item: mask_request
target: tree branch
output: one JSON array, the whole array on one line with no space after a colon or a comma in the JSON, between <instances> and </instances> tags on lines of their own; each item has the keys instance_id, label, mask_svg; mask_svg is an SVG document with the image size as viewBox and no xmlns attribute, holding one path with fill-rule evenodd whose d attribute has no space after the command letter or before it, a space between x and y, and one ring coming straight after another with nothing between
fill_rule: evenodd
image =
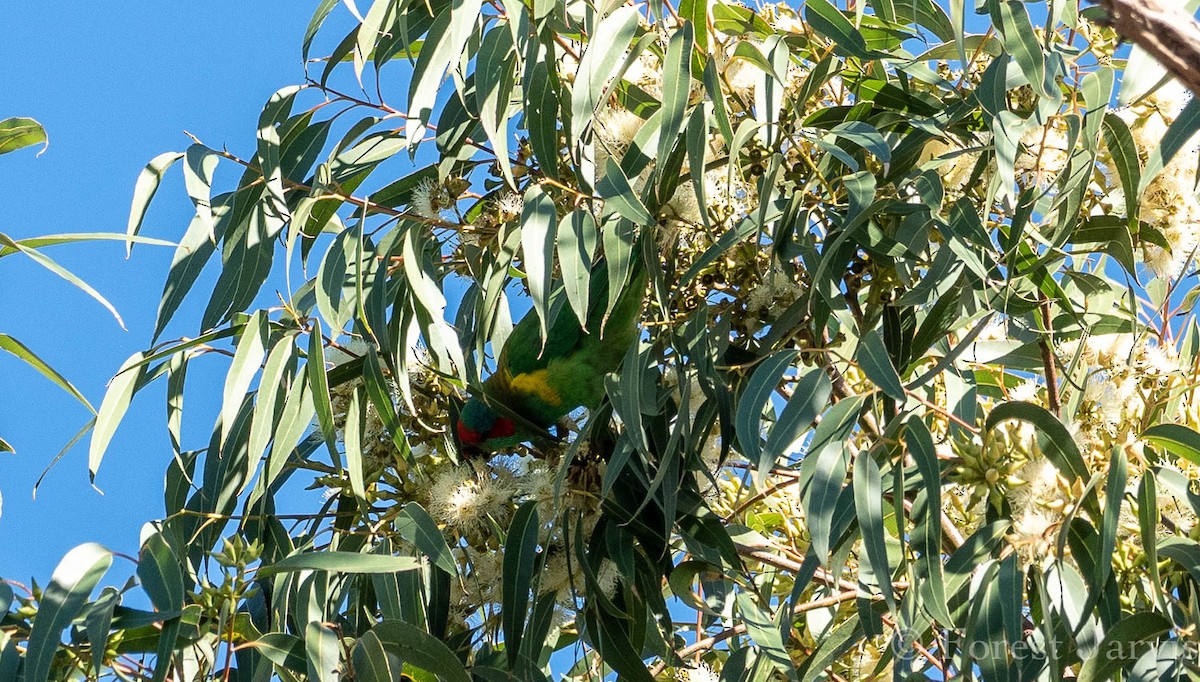
<instances>
[{"instance_id":1,"label":"tree branch","mask_svg":"<svg viewBox=\"0 0 1200 682\"><path fill-rule=\"evenodd\" d=\"M1099 4L1107 13L1109 23L1121 37L1143 48L1194 94L1200 94L1200 23L1191 15L1179 8L1183 5L1159 0L1098 0Z\"/></svg>"}]
</instances>

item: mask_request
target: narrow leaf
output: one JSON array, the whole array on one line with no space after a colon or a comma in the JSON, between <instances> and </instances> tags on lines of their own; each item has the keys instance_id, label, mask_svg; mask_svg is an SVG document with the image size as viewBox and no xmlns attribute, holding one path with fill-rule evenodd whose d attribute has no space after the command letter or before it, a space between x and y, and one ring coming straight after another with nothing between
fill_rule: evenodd
<instances>
[{"instance_id":1,"label":"narrow leaf","mask_svg":"<svg viewBox=\"0 0 1200 682\"><path fill-rule=\"evenodd\" d=\"M139 175L135 184L131 208L127 226L127 235L131 237L138 234L143 224L148 207L158 189L166 171L185 154L177 152L167 152L157 156L149 162ZM128 240L126 249L128 257L131 253L134 240Z\"/></svg>"},{"instance_id":2,"label":"narrow leaf","mask_svg":"<svg viewBox=\"0 0 1200 682\"><path fill-rule=\"evenodd\" d=\"M50 677L52 663L60 645L60 638L64 629L81 614L91 592L112 563L112 555L106 548L94 543L88 543L79 546L67 553L55 569L39 603L39 610L30 632L27 645L24 678L25 682L46 682Z\"/></svg>"}]
</instances>

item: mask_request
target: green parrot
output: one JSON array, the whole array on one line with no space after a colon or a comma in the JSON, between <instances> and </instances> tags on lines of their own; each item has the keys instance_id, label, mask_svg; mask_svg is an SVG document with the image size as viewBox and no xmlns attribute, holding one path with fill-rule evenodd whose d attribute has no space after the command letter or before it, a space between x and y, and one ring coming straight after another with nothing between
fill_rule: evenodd
<instances>
[{"instance_id":1,"label":"green parrot","mask_svg":"<svg viewBox=\"0 0 1200 682\"><path fill-rule=\"evenodd\" d=\"M492 451L517 444L529 439L514 420L497 412L490 404L499 403L533 425L546 428L579 407L596 407L604 397L604 375L617 370L629 347L638 337L648 277L641 248L634 247L628 278L608 317L604 319L608 296L608 274L604 262L594 266L590 284L590 304L585 329L569 305L562 305L548 332L544 348L538 316L530 311L513 329L499 356L496 369L482 385L486 400L475 395L464 405L456 426L461 443L470 448Z\"/></svg>"}]
</instances>

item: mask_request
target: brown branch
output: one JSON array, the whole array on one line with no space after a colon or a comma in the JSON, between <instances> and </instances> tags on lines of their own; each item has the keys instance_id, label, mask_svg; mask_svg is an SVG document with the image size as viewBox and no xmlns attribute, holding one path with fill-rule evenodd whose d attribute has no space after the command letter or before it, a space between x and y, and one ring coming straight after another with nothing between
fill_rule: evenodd
<instances>
[{"instance_id":1,"label":"brown branch","mask_svg":"<svg viewBox=\"0 0 1200 682\"><path fill-rule=\"evenodd\" d=\"M1143 48L1194 94L1200 95L1200 22L1177 6L1163 0L1097 0L1108 16L1108 22L1121 37Z\"/></svg>"},{"instance_id":2,"label":"brown branch","mask_svg":"<svg viewBox=\"0 0 1200 682\"><path fill-rule=\"evenodd\" d=\"M1052 312L1049 299L1042 293L1039 307L1041 312L1043 327L1043 332L1039 339L1039 344L1046 380L1049 410L1056 416L1061 416L1061 405L1054 356L1052 348L1053 338Z\"/></svg>"}]
</instances>

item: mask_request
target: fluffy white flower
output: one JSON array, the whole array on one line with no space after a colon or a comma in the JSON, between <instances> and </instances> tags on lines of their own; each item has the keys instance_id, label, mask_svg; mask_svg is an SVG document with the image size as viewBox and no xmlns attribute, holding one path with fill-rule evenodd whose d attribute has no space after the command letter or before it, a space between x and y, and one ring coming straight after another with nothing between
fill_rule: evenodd
<instances>
[{"instance_id":1,"label":"fluffy white flower","mask_svg":"<svg viewBox=\"0 0 1200 682\"><path fill-rule=\"evenodd\" d=\"M755 313L766 310L775 315L779 314L795 301L803 292L803 287L792 279L783 269L776 265L768 272L760 286L753 289L746 298L746 307L748 312Z\"/></svg>"},{"instance_id":2,"label":"fluffy white flower","mask_svg":"<svg viewBox=\"0 0 1200 682\"><path fill-rule=\"evenodd\" d=\"M732 91L743 98L752 98L755 89L759 82L763 80L764 73L758 66L746 59L737 58L730 61L725 70L725 79Z\"/></svg>"},{"instance_id":3,"label":"fluffy white flower","mask_svg":"<svg viewBox=\"0 0 1200 682\"><path fill-rule=\"evenodd\" d=\"M1054 464L1044 457L1039 456L1029 459L1015 474L1016 481L1010 479L1010 486L1006 496L1015 515L1033 510L1052 511L1058 514L1058 509L1068 501L1064 496L1058 471Z\"/></svg>"},{"instance_id":4,"label":"fluffy white flower","mask_svg":"<svg viewBox=\"0 0 1200 682\"><path fill-rule=\"evenodd\" d=\"M431 178L423 178L412 191L410 202L410 209L419 216L436 219L441 217L440 199L441 189L440 184Z\"/></svg>"},{"instance_id":5,"label":"fluffy white flower","mask_svg":"<svg viewBox=\"0 0 1200 682\"><path fill-rule=\"evenodd\" d=\"M1102 421L1108 424L1121 424L1127 408L1136 391L1136 380L1123 375L1115 376L1099 373L1090 377L1084 391L1083 401L1092 406L1095 415Z\"/></svg>"},{"instance_id":6,"label":"fluffy white flower","mask_svg":"<svg viewBox=\"0 0 1200 682\"><path fill-rule=\"evenodd\" d=\"M539 464L529 467L524 473L517 477L517 491L525 499L548 504L554 502L555 490L555 474L544 464Z\"/></svg>"},{"instance_id":7,"label":"fluffy white flower","mask_svg":"<svg viewBox=\"0 0 1200 682\"><path fill-rule=\"evenodd\" d=\"M1041 385L1036 379L1027 379L1009 391L1008 396L1009 400L1014 401L1037 403L1041 389Z\"/></svg>"},{"instance_id":8,"label":"fluffy white flower","mask_svg":"<svg viewBox=\"0 0 1200 682\"><path fill-rule=\"evenodd\" d=\"M1146 370L1151 374L1162 377L1172 374L1178 370L1177 356L1169 346L1161 345L1146 345L1143 352L1143 358Z\"/></svg>"},{"instance_id":9,"label":"fluffy white flower","mask_svg":"<svg viewBox=\"0 0 1200 682\"><path fill-rule=\"evenodd\" d=\"M611 104L600 109L597 113L595 119L595 129L598 139L597 144L598 152L610 154L615 157L620 157L629 147L634 137L646 121L621 105ZM601 163L602 159L597 157L597 164Z\"/></svg>"},{"instance_id":10,"label":"fluffy white flower","mask_svg":"<svg viewBox=\"0 0 1200 682\"><path fill-rule=\"evenodd\" d=\"M516 491L511 473L503 469L493 469L483 464L446 467L435 474L430 489L430 513L445 524L465 531L487 526L488 518L497 518L505 515Z\"/></svg>"},{"instance_id":11,"label":"fluffy white flower","mask_svg":"<svg viewBox=\"0 0 1200 682\"><path fill-rule=\"evenodd\" d=\"M1046 540L1048 535L1058 520L1058 516L1039 509L1031 508L1024 511L1013 519L1013 530L1018 542L1034 543Z\"/></svg>"},{"instance_id":12,"label":"fluffy white flower","mask_svg":"<svg viewBox=\"0 0 1200 682\"><path fill-rule=\"evenodd\" d=\"M1176 278L1182 275L1189 262L1193 260L1200 245L1200 204L1195 189L1197 164L1200 160L1195 150L1179 153L1166 168L1147 188L1143 196L1139 216L1160 232L1169 248L1144 240L1142 246L1143 262L1160 278Z\"/></svg>"},{"instance_id":13,"label":"fluffy white flower","mask_svg":"<svg viewBox=\"0 0 1200 682\"><path fill-rule=\"evenodd\" d=\"M931 166L936 165L936 169L942 180L943 187L952 196L960 196L973 173L980 154L980 151L966 151L956 145L934 138L925 145L918 165L930 164Z\"/></svg>"},{"instance_id":14,"label":"fluffy white flower","mask_svg":"<svg viewBox=\"0 0 1200 682\"><path fill-rule=\"evenodd\" d=\"M1054 180L1066 166L1071 156L1071 151L1068 147L1067 125L1065 119L1056 116L1043 126L1030 125L1021 136L1022 151L1018 154L1015 164L1016 172L1028 174L1035 186L1044 187Z\"/></svg>"},{"instance_id":15,"label":"fluffy white flower","mask_svg":"<svg viewBox=\"0 0 1200 682\"><path fill-rule=\"evenodd\" d=\"M520 216L523 210L524 202L523 197L519 194L515 192L507 192L497 201L496 208L505 220Z\"/></svg>"},{"instance_id":16,"label":"fluffy white flower","mask_svg":"<svg viewBox=\"0 0 1200 682\"><path fill-rule=\"evenodd\" d=\"M704 663L700 663L697 667L691 668L685 668L678 671L677 678L680 682L719 682L719 674L708 665Z\"/></svg>"},{"instance_id":17,"label":"fluffy white flower","mask_svg":"<svg viewBox=\"0 0 1200 682\"><path fill-rule=\"evenodd\" d=\"M1170 125L1178 116L1191 97L1189 91L1176 81L1172 80L1128 106L1117 110L1116 114L1128 124L1135 143L1144 156L1158 146Z\"/></svg>"},{"instance_id":18,"label":"fluffy white flower","mask_svg":"<svg viewBox=\"0 0 1200 682\"><path fill-rule=\"evenodd\" d=\"M596 579L599 589L605 596L610 597L615 593L618 584L619 572L614 562L608 559L604 559L597 573Z\"/></svg>"}]
</instances>

